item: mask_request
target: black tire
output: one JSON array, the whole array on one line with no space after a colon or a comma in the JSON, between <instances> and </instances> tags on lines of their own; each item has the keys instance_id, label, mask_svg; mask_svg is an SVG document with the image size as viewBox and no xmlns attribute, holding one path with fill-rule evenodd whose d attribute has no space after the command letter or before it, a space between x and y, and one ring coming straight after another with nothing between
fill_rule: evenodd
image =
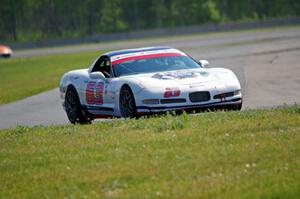
<instances>
[{"instance_id":1,"label":"black tire","mask_svg":"<svg viewBox=\"0 0 300 199\"><path fill-rule=\"evenodd\" d=\"M234 110L240 111L242 108L242 103L241 103L237 105L236 104L236 109Z\"/></svg>"},{"instance_id":2,"label":"black tire","mask_svg":"<svg viewBox=\"0 0 300 199\"><path fill-rule=\"evenodd\" d=\"M239 104L231 105L227 108L227 110L236 111L240 111L242 107L242 103Z\"/></svg>"},{"instance_id":3,"label":"black tire","mask_svg":"<svg viewBox=\"0 0 300 199\"><path fill-rule=\"evenodd\" d=\"M1 57L6 58L10 58L11 56L11 54L2 54Z\"/></svg>"},{"instance_id":4,"label":"black tire","mask_svg":"<svg viewBox=\"0 0 300 199\"><path fill-rule=\"evenodd\" d=\"M69 86L66 93L65 98L65 107L68 119L73 124L79 123L82 124L87 124L91 123L91 121L86 115L84 111L81 107L80 101L76 90L73 86Z\"/></svg>"},{"instance_id":5,"label":"black tire","mask_svg":"<svg viewBox=\"0 0 300 199\"><path fill-rule=\"evenodd\" d=\"M137 114L135 100L132 92L129 86L123 86L120 93L119 104L120 108L121 116L127 118L133 118L137 117Z\"/></svg>"}]
</instances>

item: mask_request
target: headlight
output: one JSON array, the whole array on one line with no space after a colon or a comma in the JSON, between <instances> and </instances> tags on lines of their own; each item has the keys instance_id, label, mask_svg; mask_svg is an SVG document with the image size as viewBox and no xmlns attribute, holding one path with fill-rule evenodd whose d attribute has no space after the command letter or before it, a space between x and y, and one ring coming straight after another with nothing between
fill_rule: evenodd
<instances>
[{"instance_id":1,"label":"headlight","mask_svg":"<svg viewBox=\"0 0 300 199\"><path fill-rule=\"evenodd\" d=\"M234 92L234 97L236 95L240 95L241 94L241 90L237 90L235 91Z\"/></svg>"},{"instance_id":2,"label":"headlight","mask_svg":"<svg viewBox=\"0 0 300 199\"><path fill-rule=\"evenodd\" d=\"M223 99L227 97L232 97L238 95L242 94L241 93L241 90L234 90L236 91L224 93L218 94L214 96L214 99Z\"/></svg>"}]
</instances>

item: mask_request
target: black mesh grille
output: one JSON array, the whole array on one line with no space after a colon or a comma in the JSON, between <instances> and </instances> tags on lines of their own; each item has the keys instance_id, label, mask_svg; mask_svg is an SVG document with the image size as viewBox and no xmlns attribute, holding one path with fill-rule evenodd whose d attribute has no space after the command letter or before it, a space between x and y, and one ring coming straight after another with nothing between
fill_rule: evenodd
<instances>
[{"instance_id":1,"label":"black mesh grille","mask_svg":"<svg viewBox=\"0 0 300 199\"><path fill-rule=\"evenodd\" d=\"M186 101L187 100L182 98L178 98L176 99L162 99L160 100L161 104L178 103L185 103Z\"/></svg>"},{"instance_id":2,"label":"black mesh grille","mask_svg":"<svg viewBox=\"0 0 300 199\"><path fill-rule=\"evenodd\" d=\"M207 91L203 91L199 92L194 92L189 94L190 101L193 102L202 102L209 101L210 99L210 93Z\"/></svg>"}]
</instances>

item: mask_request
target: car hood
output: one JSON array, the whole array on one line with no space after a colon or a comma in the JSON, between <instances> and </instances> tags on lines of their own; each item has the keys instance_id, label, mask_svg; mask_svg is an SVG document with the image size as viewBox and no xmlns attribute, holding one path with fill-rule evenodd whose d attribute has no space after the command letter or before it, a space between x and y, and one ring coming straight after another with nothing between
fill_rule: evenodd
<instances>
[{"instance_id":1,"label":"car hood","mask_svg":"<svg viewBox=\"0 0 300 199\"><path fill-rule=\"evenodd\" d=\"M211 69L201 68L202 69L183 70L175 71L159 72L155 73L143 74L131 76L129 77L133 78L139 82L145 87L149 88L164 87L168 87L198 84L208 83L211 82L219 81L223 78L219 75L224 75L231 76L232 79L231 71L226 69L218 68Z\"/></svg>"}]
</instances>

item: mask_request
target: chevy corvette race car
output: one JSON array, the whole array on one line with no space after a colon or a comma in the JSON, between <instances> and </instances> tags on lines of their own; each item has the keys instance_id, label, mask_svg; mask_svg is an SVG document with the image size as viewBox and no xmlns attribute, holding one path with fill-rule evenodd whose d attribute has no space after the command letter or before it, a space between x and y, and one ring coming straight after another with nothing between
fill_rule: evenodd
<instances>
[{"instance_id":1,"label":"chevy corvette race car","mask_svg":"<svg viewBox=\"0 0 300 199\"><path fill-rule=\"evenodd\" d=\"M64 108L68 118L71 123L89 123L96 118L123 117L135 117L169 111L186 110L195 110L220 107L228 109L240 110L242 105L242 97L240 84L237 78L232 71L222 68L205 68L209 61L204 60L196 61L185 53L173 48L167 47L148 47L146 48L130 49L111 52L102 55L95 60L89 68L71 71L64 74L60 83L60 93Z\"/></svg>"}]
</instances>

